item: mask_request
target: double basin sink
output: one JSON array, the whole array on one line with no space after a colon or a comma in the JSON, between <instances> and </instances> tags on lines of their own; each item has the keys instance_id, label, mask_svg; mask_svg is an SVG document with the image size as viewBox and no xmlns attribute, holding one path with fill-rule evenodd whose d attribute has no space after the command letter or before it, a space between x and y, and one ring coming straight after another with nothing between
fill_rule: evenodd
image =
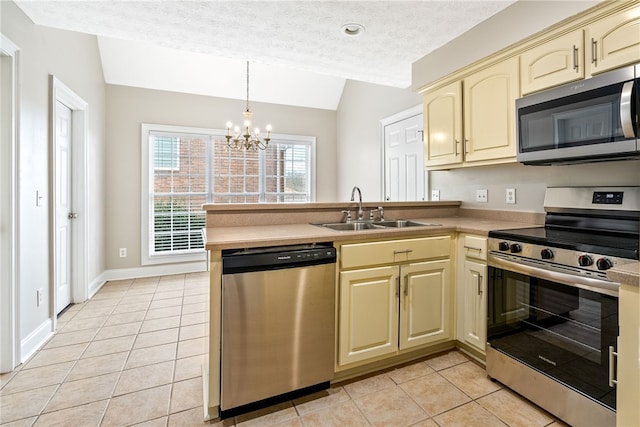
<instances>
[{"instance_id":1,"label":"double basin sink","mask_svg":"<svg viewBox=\"0 0 640 427\"><path fill-rule=\"evenodd\" d=\"M333 223L313 224L315 225L339 231L357 231L375 229L396 228L400 228L422 226L438 226L442 224L416 222L411 220L386 220L382 221L356 221L341 223Z\"/></svg>"}]
</instances>

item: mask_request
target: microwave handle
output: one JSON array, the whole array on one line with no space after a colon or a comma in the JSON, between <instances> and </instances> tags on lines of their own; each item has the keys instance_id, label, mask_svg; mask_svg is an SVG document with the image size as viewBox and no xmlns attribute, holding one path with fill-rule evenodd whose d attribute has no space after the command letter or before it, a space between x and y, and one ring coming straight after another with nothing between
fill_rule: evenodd
<instances>
[{"instance_id":1,"label":"microwave handle","mask_svg":"<svg viewBox=\"0 0 640 427\"><path fill-rule=\"evenodd\" d=\"M623 133L625 138L632 138L636 137L633 126L632 109L632 94L633 86L636 80L632 80L627 82L623 85L621 94L620 103L620 115Z\"/></svg>"}]
</instances>

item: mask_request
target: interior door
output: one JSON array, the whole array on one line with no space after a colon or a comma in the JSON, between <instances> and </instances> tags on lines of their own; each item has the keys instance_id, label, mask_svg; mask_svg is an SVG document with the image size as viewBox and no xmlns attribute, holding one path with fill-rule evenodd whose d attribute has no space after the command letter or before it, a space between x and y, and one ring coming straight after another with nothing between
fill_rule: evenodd
<instances>
[{"instance_id":1,"label":"interior door","mask_svg":"<svg viewBox=\"0 0 640 427\"><path fill-rule=\"evenodd\" d=\"M73 211L71 201L71 151L72 140L71 135L71 129L72 111L60 101L56 102L55 126L56 130L54 143L55 147L55 204L54 209L56 233L55 254L54 253L55 262L54 283L56 295L56 313L60 312L71 303L72 276L71 271L71 243Z\"/></svg>"},{"instance_id":2,"label":"interior door","mask_svg":"<svg viewBox=\"0 0 640 427\"><path fill-rule=\"evenodd\" d=\"M385 199L392 201L408 201L424 200L424 153L422 133L423 121L423 115L419 114L384 126L385 164Z\"/></svg>"}]
</instances>

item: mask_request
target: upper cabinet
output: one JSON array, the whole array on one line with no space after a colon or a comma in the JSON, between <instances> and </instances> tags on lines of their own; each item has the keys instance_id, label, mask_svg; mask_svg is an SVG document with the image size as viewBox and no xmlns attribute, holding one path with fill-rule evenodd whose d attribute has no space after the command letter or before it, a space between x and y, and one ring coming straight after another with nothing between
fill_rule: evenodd
<instances>
[{"instance_id":1,"label":"upper cabinet","mask_svg":"<svg viewBox=\"0 0 640 427\"><path fill-rule=\"evenodd\" d=\"M521 87L523 95L584 78L585 76L583 38L582 30L572 32L526 51L521 56Z\"/></svg>"},{"instance_id":2,"label":"upper cabinet","mask_svg":"<svg viewBox=\"0 0 640 427\"><path fill-rule=\"evenodd\" d=\"M585 41L589 46L587 72L590 75L613 69L640 61L640 6L636 3L634 7L595 22L585 28Z\"/></svg>"},{"instance_id":3,"label":"upper cabinet","mask_svg":"<svg viewBox=\"0 0 640 427\"><path fill-rule=\"evenodd\" d=\"M429 167L457 167L472 164L486 164L515 160L515 100L519 96L518 59L514 57L491 66L469 76L461 81L457 81L444 87L425 93L424 98L425 142L425 164Z\"/></svg>"},{"instance_id":4,"label":"upper cabinet","mask_svg":"<svg viewBox=\"0 0 640 427\"><path fill-rule=\"evenodd\" d=\"M636 6L598 20L584 27L552 39L525 51L520 55L521 65L521 86L523 95L589 77L595 74L640 61L640 8Z\"/></svg>"}]
</instances>

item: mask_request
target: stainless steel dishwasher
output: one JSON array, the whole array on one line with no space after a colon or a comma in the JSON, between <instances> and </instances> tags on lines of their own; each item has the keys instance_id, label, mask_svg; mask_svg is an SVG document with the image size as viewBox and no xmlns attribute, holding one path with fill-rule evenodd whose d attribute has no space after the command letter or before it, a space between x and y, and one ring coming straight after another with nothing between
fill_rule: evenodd
<instances>
[{"instance_id":1,"label":"stainless steel dishwasher","mask_svg":"<svg viewBox=\"0 0 640 427\"><path fill-rule=\"evenodd\" d=\"M226 250L222 252L223 277L222 284L221 417L225 417L272 401L274 397L302 390L309 391L328 387L334 371L335 325L335 272L336 250L330 243L288 246L242 250Z\"/></svg>"}]
</instances>

